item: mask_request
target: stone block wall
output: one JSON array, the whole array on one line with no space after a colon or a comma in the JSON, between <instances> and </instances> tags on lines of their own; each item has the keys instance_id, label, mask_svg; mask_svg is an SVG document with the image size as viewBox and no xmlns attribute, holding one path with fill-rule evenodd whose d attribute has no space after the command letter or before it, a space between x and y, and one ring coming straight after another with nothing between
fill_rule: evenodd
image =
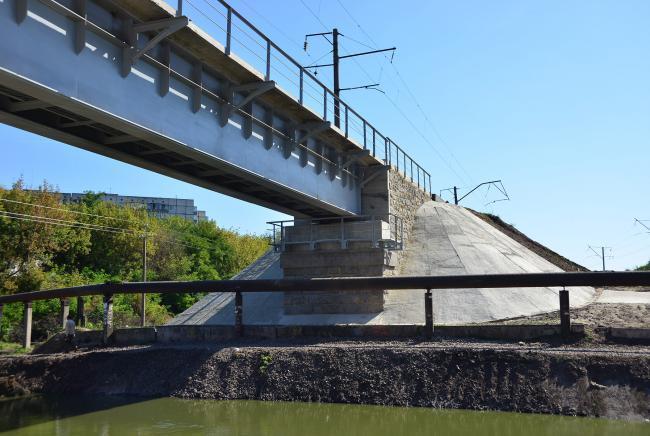
<instances>
[{"instance_id":1,"label":"stone block wall","mask_svg":"<svg viewBox=\"0 0 650 436\"><path fill-rule=\"evenodd\" d=\"M349 245L347 249L340 248L340 243L335 242L328 244L319 244L317 249L312 250L307 247L294 246L281 254L281 261L284 277L289 278L391 276L399 274L399 265L403 256L404 251L375 248L365 245ZM407 246L418 208L432 197L393 168L377 167L367 177L372 176L372 180L362 189L362 215L386 216L390 213L397 215L402 220L403 242ZM330 292L308 293L295 292L284 294L284 309L286 314L378 313L383 311L384 299L384 291L366 291L340 292L335 290ZM309 231L313 236L315 229L292 229L286 234L299 240ZM350 226L350 235L354 234L352 226L364 226L356 223ZM329 230L326 223L323 229L323 235L327 234Z\"/></svg>"}]
</instances>

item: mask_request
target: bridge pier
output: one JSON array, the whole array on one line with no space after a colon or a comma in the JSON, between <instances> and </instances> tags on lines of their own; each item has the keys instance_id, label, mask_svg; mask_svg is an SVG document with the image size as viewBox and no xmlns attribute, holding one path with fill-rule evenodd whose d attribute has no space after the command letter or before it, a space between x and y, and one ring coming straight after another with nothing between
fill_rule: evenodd
<instances>
[{"instance_id":1,"label":"bridge pier","mask_svg":"<svg viewBox=\"0 0 650 436\"><path fill-rule=\"evenodd\" d=\"M285 278L377 277L398 275L404 247L409 237L417 209L431 197L394 167L378 167L368 174L362 187L361 198L364 213L358 216L315 219L296 219L288 223L272 223L280 233L280 241L276 241L276 245L282 252L280 262ZM284 311L286 315L309 314L355 314L378 313L384 311L384 291L358 291L297 292L286 293L284 297Z\"/></svg>"},{"instance_id":2,"label":"bridge pier","mask_svg":"<svg viewBox=\"0 0 650 436\"><path fill-rule=\"evenodd\" d=\"M105 294L103 299L104 311L103 321L103 325L102 344L107 345L113 332L113 294Z\"/></svg>"},{"instance_id":3,"label":"bridge pier","mask_svg":"<svg viewBox=\"0 0 650 436\"><path fill-rule=\"evenodd\" d=\"M24 303L23 324L24 332L22 346L27 349L31 347L32 331L32 302L30 301Z\"/></svg>"}]
</instances>

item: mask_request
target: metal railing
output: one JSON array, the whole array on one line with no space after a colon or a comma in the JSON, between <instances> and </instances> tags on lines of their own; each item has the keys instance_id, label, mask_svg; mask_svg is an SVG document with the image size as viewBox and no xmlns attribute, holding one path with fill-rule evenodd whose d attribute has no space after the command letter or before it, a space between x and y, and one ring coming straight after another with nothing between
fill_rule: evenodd
<instances>
[{"instance_id":1,"label":"metal railing","mask_svg":"<svg viewBox=\"0 0 650 436\"><path fill-rule=\"evenodd\" d=\"M329 243L337 243L341 249L350 248L350 243L362 242L369 243L372 248L382 248L390 250L402 250L404 246L404 235L403 220L395 214L387 214L383 215L369 215L321 218L310 218L275 221L266 222L272 226L272 245L276 251L284 252L288 246L297 245L307 245L310 250L314 250L322 244Z\"/></svg>"},{"instance_id":2,"label":"metal railing","mask_svg":"<svg viewBox=\"0 0 650 436\"><path fill-rule=\"evenodd\" d=\"M564 272L558 273L501 274L483 275L427 276L293 279L240 280L163 282L108 283L0 296L0 322L4 304L21 303L25 305L25 346L31 343L31 303L37 300L61 299L61 316L64 320L70 297L77 297L82 304L77 306L83 308L83 296L104 295L104 322L103 337L106 342L112 331L112 299L114 294L224 292L231 292L235 294L235 330L238 336L243 335L243 292L298 292L347 291L400 289L418 291L425 290L425 333L427 337L433 337L433 313L432 290L440 289L494 288L549 287L590 286L596 287L613 286L650 286L650 272ZM567 337L570 333L569 290L564 289L559 292L561 330Z\"/></svg>"},{"instance_id":3,"label":"metal railing","mask_svg":"<svg viewBox=\"0 0 650 436\"><path fill-rule=\"evenodd\" d=\"M198 7L190 0L178 0L177 11L181 11L187 15L188 7L183 8L183 3L199 14L217 29L214 38L225 40L224 49L226 55L235 54L264 73L265 80L274 80L298 103L308 108L325 121L333 121L344 136L370 152L373 156L396 169L425 191L431 193L431 175L399 146L362 116L305 68L224 0L205 1L214 14L209 14ZM333 110L337 101L340 108L339 116Z\"/></svg>"}]
</instances>

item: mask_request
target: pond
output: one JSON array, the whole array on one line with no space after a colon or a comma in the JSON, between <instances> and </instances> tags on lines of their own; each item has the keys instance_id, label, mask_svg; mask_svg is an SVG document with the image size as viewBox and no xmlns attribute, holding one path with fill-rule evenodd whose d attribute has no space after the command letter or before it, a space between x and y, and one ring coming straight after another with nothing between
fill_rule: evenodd
<instances>
[{"instance_id":1,"label":"pond","mask_svg":"<svg viewBox=\"0 0 650 436\"><path fill-rule=\"evenodd\" d=\"M85 397L34 397L15 400L0 401L0 431L16 435L144 435L163 434L186 435L204 434L209 435L314 435L374 435L440 435L453 436L500 435L554 436L567 435L650 435L650 423L573 417L495 412L333 404L242 401L188 400L170 398L148 399L112 397Z\"/></svg>"}]
</instances>

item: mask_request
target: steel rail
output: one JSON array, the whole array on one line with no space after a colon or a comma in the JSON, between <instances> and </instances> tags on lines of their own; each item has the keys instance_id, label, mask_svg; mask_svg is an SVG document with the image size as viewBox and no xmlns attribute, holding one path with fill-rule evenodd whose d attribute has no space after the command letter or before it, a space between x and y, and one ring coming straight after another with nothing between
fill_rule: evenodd
<instances>
[{"instance_id":1,"label":"steel rail","mask_svg":"<svg viewBox=\"0 0 650 436\"><path fill-rule=\"evenodd\" d=\"M108 283L22 293L0 296L0 304L96 295L155 293L236 292L293 292L346 291L398 289L405 290L485 288L542 287L598 286L650 286L650 272L563 272L558 273L503 274L477 275L427 276L334 278L259 280L224 280Z\"/></svg>"}]
</instances>

